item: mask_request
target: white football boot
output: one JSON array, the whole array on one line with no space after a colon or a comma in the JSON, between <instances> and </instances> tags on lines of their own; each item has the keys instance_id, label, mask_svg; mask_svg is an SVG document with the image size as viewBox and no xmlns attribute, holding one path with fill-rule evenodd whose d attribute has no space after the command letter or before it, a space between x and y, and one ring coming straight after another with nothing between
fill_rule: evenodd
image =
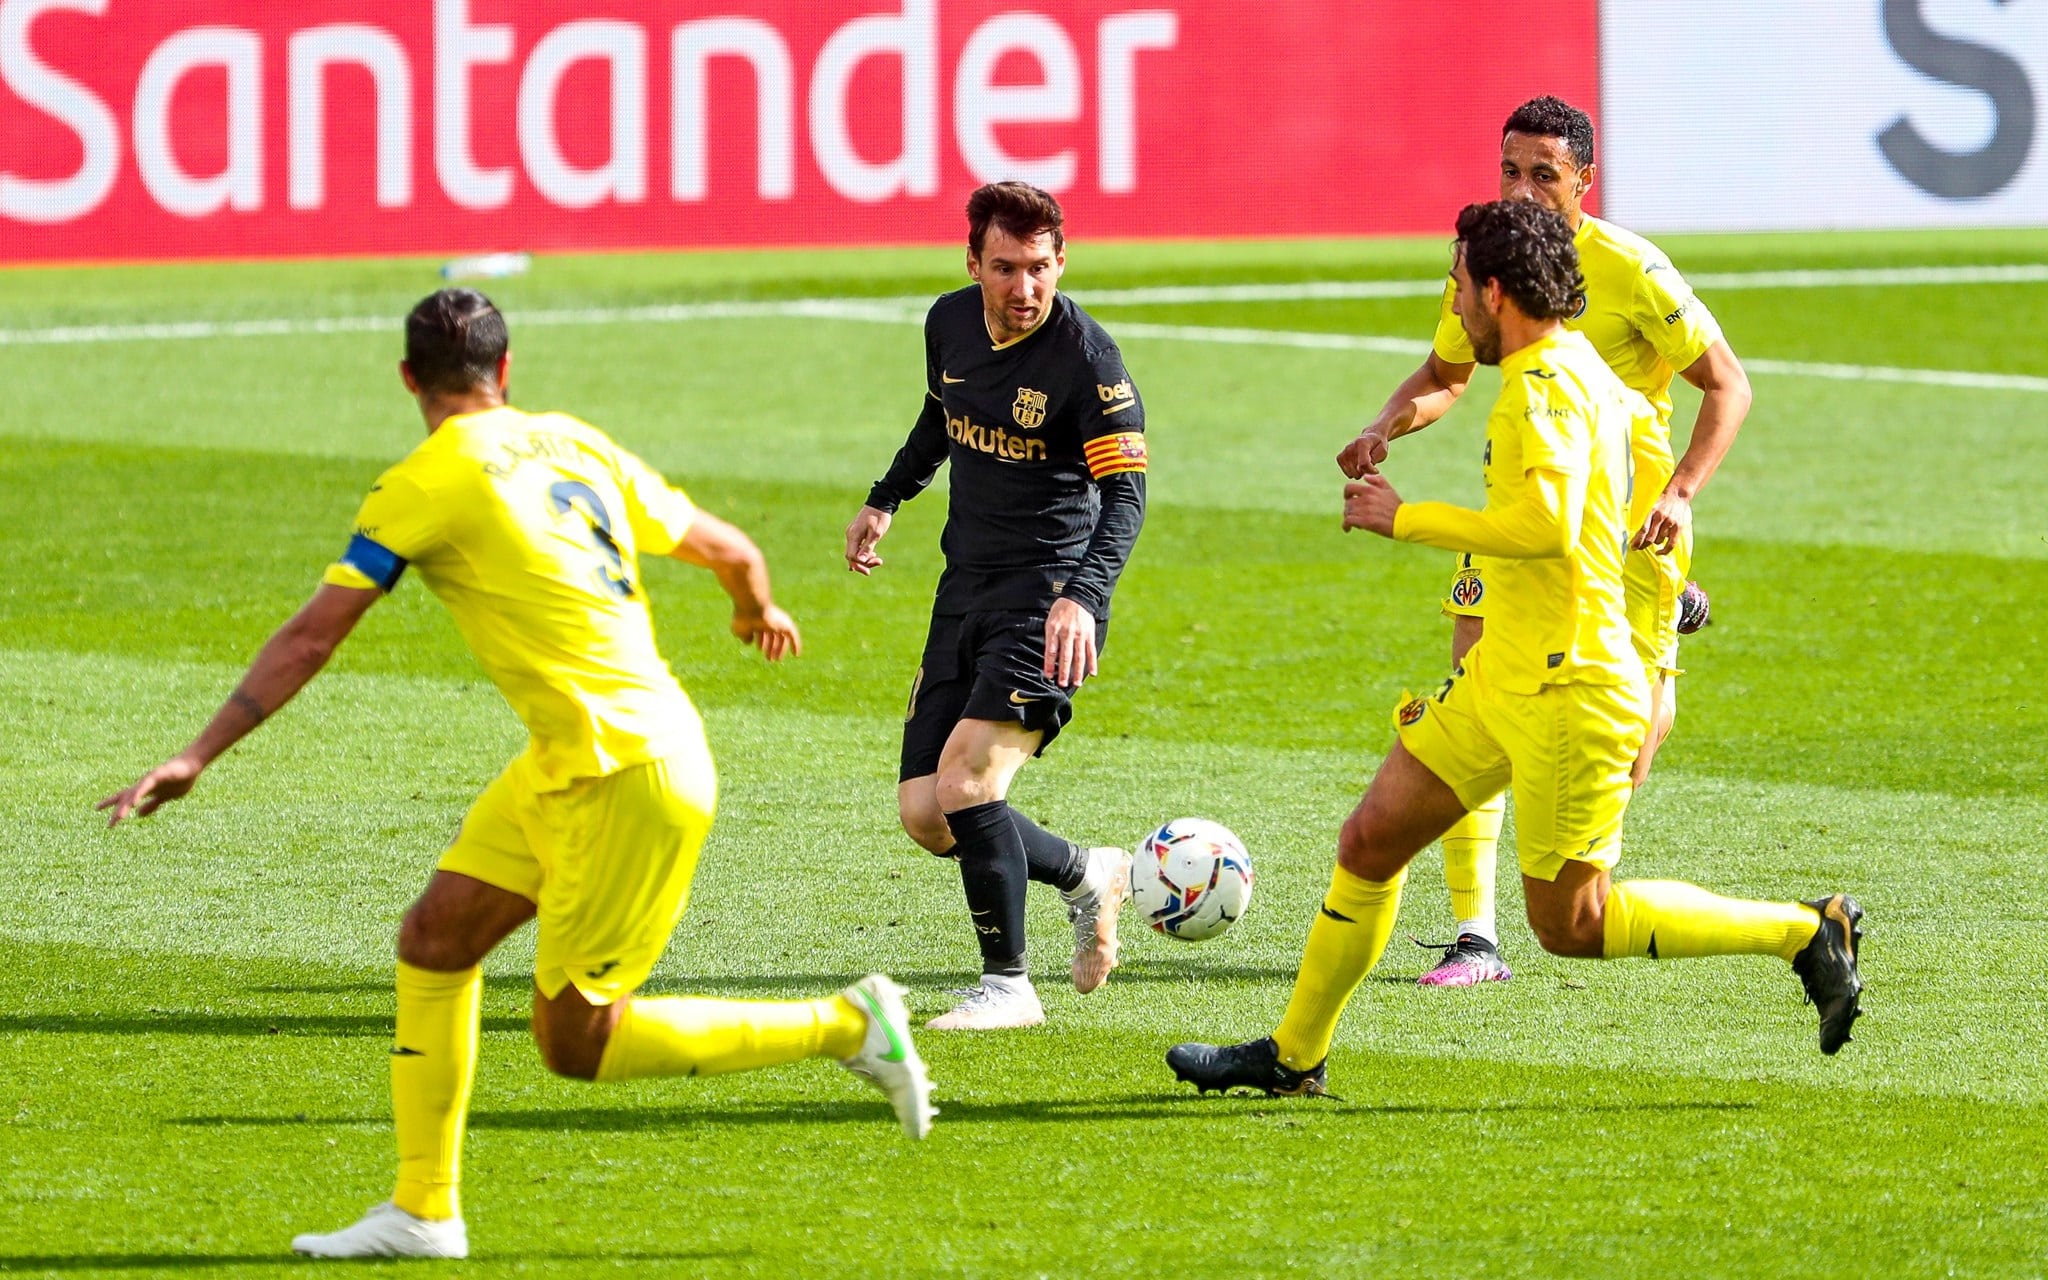
<instances>
[{"instance_id":1,"label":"white football boot","mask_svg":"<svg viewBox=\"0 0 2048 1280\"><path fill-rule=\"evenodd\" d=\"M1088 849L1088 868L1082 884L1064 896L1074 932L1072 979L1076 991L1085 995L1099 987L1118 964L1119 943L1117 929L1119 911L1129 896L1130 853L1114 846Z\"/></svg>"},{"instance_id":2,"label":"white football boot","mask_svg":"<svg viewBox=\"0 0 2048 1280\"><path fill-rule=\"evenodd\" d=\"M330 1234L300 1234L290 1242L295 1253L318 1258L350 1259L369 1258L422 1258L465 1259L468 1255L467 1229L461 1217L443 1220L421 1219L387 1201L371 1208L359 1222Z\"/></svg>"},{"instance_id":3,"label":"white football boot","mask_svg":"<svg viewBox=\"0 0 2048 1280\"><path fill-rule=\"evenodd\" d=\"M928 1136L936 1110L931 1103L932 1086L926 1068L911 1038L909 1014L903 1000L903 989L886 976L874 973L845 989L841 996L863 1012L868 1022L862 1050L840 1063L852 1073L872 1083L888 1097L904 1132L915 1140Z\"/></svg>"},{"instance_id":4,"label":"white football boot","mask_svg":"<svg viewBox=\"0 0 2048 1280\"><path fill-rule=\"evenodd\" d=\"M991 1030L1024 1028L1042 1024L1045 1019L1042 1005L1028 977L984 974L980 983L954 1009L931 1020L926 1027L933 1030Z\"/></svg>"}]
</instances>

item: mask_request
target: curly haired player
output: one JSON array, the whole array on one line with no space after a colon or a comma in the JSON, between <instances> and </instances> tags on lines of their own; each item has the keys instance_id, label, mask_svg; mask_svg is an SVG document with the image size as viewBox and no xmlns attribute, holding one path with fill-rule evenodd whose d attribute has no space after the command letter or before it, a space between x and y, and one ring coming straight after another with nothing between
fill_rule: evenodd
<instances>
[{"instance_id":1,"label":"curly haired player","mask_svg":"<svg viewBox=\"0 0 2048 1280\"><path fill-rule=\"evenodd\" d=\"M1862 909L1843 893L1803 904L1732 900L1677 881L1613 880L1633 768L1649 726L1648 687L1624 603L1632 436L1654 414L1643 398L1623 385L1586 339L1563 324L1584 300L1571 228L1562 216L1527 202L1468 206L1459 216L1453 304L1479 362L1500 366L1504 386L1487 422L1484 510L1402 500L1383 476L1369 475L1346 487L1345 524L1400 541L1491 557L1493 607L1486 630L1436 695L1409 700L1397 711L1398 740L1341 830L1330 889L1311 927L1287 1012L1270 1037L1235 1045L1181 1044L1168 1051L1168 1066L1203 1091L1243 1086L1286 1096L1325 1092L1327 1056L1340 1013L1389 940L1408 862L1458 820L1512 788L1516 802L1518 851L1529 921L1542 947L1557 955L1591 958L1775 955L1788 960L1818 1012L1820 1049L1834 1055L1849 1038L1863 988L1856 957Z\"/></svg>"},{"instance_id":2,"label":"curly haired player","mask_svg":"<svg viewBox=\"0 0 2048 1280\"><path fill-rule=\"evenodd\" d=\"M1593 125L1585 113L1552 96L1522 103L1503 124L1499 196L1555 210L1569 222L1586 286L1585 303L1562 323L1585 336L1622 382L1645 397L1657 412L1637 442L1635 492L1628 525L1634 534L1625 570L1629 619L1639 654L1651 681L1652 727L1631 773L1640 786L1675 717L1678 638L1706 624L1707 595L1686 578L1692 557L1691 502L1729 450L1751 403L1748 378L1712 315L1656 245L1582 211L1595 174ZM1464 986L1509 978L1494 918L1495 862L1504 806L1495 801L1461 821L1443 837L1444 867L1458 927L1440 962L1420 980L1426 986ZM1467 386L1476 358L1453 310L1447 284L1431 353L1337 460L1353 479L1375 472L1391 441L1429 425L1448 411ZM1477 638L1490 609L1488 557L1462 553L1442 608L1453 620L1452 664L1454 668ZM1704 393L1684 456L1674 463L1670 439L1673 370Z\"/></svg>"}]
</instances>

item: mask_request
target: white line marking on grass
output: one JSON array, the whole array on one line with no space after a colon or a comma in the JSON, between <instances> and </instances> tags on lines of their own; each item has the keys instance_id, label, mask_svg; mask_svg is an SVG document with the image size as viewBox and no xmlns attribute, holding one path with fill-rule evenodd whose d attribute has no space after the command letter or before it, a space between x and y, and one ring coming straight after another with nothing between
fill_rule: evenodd
<instances>
[{"instance_id":1,"label":"white line marking on grass","mask_svg":"<svg viewBox=\"0 0 2048 1280\"><path fill-rule=\"evenodd\" d=\"M928 297L903 298L839 298L685 303L618 308L541 309L516 313L519 326L586 327L636 323L682 323L727 319L799 318L899 325L921 324ZM82 326L0 331L0 347L166 341L380 332L397 336L398 321L379 316ZM1237 327L1118 322L1116 332L1129 338L1367 353L1419 357L1431 349L1427 341L1391 336ZM1984 372L1802 362L1749 358L1743 363L1751 373L1830 380L1939 386L1978 390L2048 393L2048 377ZM1243 290L1320 289L1318 296L1344 296L1332 291L1401 282L1361 282L1314 285L1215 287ZM1087 296L1092 303L1110 296L1187 299L1198 291L1190 289L1105 291ZM1929 283L1925 273L1940 271L2017 271L2023 268L1918 268L1864 275L1914 276L1893 283ZM1809 277L1825 273L1776 273L1780 277Z\"/></svg>"},{"instance_id":2,"label":"white line marking on grass","mask_svg":"<svg viewBox=\"0 0 2048 1280\"><path fill-rule=\"evenodd\" d=\"M1884 382L1986 390L2048 393L2048 377L1955 370L1941 370L1784 361L1744 358L1744 368L1752 373L1859 382Z\"/></svg>"},{"instance_id":3,"label":"white line marking on grass","mask_svg":"<svg viewBox=\"0 0 2048 1280\"><path fill-rule=\"evenodd\" d=\"M2048 282L2048 264L2016 264L1864 269L1821 269L1698 274L1685 277L1697 288L1721 290L1928 286ZM1325 281L1203 286L1170 286L1076 292L1093 305L1144 305L1351 300L1440 296L1446 284L1443 276L1430 280Z\"/></svg>"},{"instance_id":4,"label":"white line marking on grass","mask_svg":"<svg viewBox=\"0 0 2048 1280\"><path fill-rule=\"evenodd\" d=\"M2013 284L2048 282L2048 264L2029 264L1861 269L1823 269L1687 275L1687 279L1698 288L1729 289L1789 289L1835 287L1944 286L1978 284Z\"/></svg>"}]
</instances>

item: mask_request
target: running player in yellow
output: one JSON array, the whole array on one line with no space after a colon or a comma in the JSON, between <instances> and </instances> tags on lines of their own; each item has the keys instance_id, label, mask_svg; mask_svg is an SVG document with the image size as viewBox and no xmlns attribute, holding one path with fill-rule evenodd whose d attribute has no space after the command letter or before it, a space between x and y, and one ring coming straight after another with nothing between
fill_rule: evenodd
<instances>
[{"instance_id":1,"label":"running player in yellow","mask_svg":"<svg viewBox=\"0 0 2048 1280\"><path fill-rule=\"evenodd\" d=\"M480 292L443 289L408 315L402 378L424 417L428 438L370 488L349 544L309 602L269 640L226 703L189 747L101 804L115 823L186 795L209 764L294 696L410 565L448 608L477 659L531 733L529 745L479 797L399 931L392 1089L399 1167L394 1195L349 1228L293 1239L294 1251L321 1257L467 1256L458 1192L461 1145L478 1050L482 958L517 927L538 918L533 1029L545 1065L562 1076L603 1081L735 1071L814 1057L832 1057L886 1092L906 1133L921 1139L931 1125L930 1083L912 1041L899 987L878 974L818 1000L779 1003L636 996L681 916L715 803L716 775L699 716L656 648L639 557L669 556L709 569L735 604L731 631L773 662L800 651L799 629L772 600L764 557L743 532L707 513L595 428L563 414L527 414L506 404L510 351L504 318Z\"/></svg>"},{"instance_id":2,"label":"running player in yellow","mask_svg":"<svg viewBox=\"0 0 2048 1280\"><path fill-rule=\"evenodd\" d=\"M1345 524L1401 541L1492 557L1488 627L1438 694L1406 702L1397 713L1398 740L1340 833L1331 888L1311 928L1289 1008L1271 1037L1237 1045L1179 1044L1166 1057L1178 1076L1204 1090L1246 1086L1272 1094L1324 1093L1328 1050L1340 1013L1390 937L1408 862L1461 817L1512 787L1516 800L1519 855L1530 925L1547 952L1585 958L1776 955L1790 961L1820 1014L1820 1047L1831 1055L1848 1039L1862 988L1855 955L1861 909L1844 894L1807 904L1736 901L1678 881L1612 881L1636 758L1648 726L1648 688L1624 609L1624 563L1629 542L1630 433L1649 407L1617 379L1586 338L1563 323L1585 301L1569 225L1562 216L1527 202L1470 205L1459 215L1454 304L1479 361L1500 366L1504 388L1488 419L1483 511L1436 502L1406 503L1379 474L1346 486Z\"/></svg>"},{"instance_id":3,"label":"running player in yellow","mask_svg":"<svg viewBox=\"0 0 2048 1280\"><path fill-rule=\"evenodd\" d=\"M1721 464L1749 408L1751 396L1747 376L1712 315L1654 244L1582 211L1595 174L1593 125L1584 113L1552 96L1525 102L1503 124L1500 198L1534 203L1562 214L1572 227L1586 288L1587 306L1564 323L1584 335L1622 382L1648 399L1656 414L1637 439L1635 495L1628 523L1634 534L1626 567L1627 607L1636 645L1651 684L1652 726L1631 773L1639 786L1675 717L1678 637L1705 624L1706 594L1687 580L1691 556L1691 501ZM1500 951L1494 904L1496 851L1504 808L1498 801L1474 812L1443 836L1444 867L1457 927L1441 961L1419 980L1423 985L1464 986L1511 977ZM1392 440L1425 427L1448 411L1466 387L1476 360L1446 289L1431 353L1337 460L1353 480L1374 472ZM1480 635L1493 590L1486 556L1461 555L1442 609L1453 618L1453 667ZM1670 439L1671 383L1675 370L1704 393L1686 452L1674 465Z\"/></svg>"}]
</instances>

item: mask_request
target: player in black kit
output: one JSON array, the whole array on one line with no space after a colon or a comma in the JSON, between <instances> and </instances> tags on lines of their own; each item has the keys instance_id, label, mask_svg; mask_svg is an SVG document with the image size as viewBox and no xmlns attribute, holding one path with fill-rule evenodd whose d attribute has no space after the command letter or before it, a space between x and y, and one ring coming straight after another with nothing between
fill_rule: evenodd
<instances>
[{"instance_id":1,"label":"player in black kit","mask_svg":"<svg viewBox=\"0 0 2048 1280\"><path fill-rule=\"evenodd\" d=\"M1006 803L1010 782L1027 759L1042 752L1072 716L1072 693L1097 670L1113 591L1144 520L1146 455L1142 402L1108 333L1056 289L1064 266L1062 212L1052 195L1024 183L984 185L970 197L967 268L976 285L939 297L925 320L927 397L908 438L846 532L849 569L866 576L883 563L875 550L898 506L924 490L943 462L951 461L950 503L941 545L946 561L904 724L898 809L905 830L922 848L957 859L982 955L982 979L956 1008L932 1021L935 1029L994 1029L1038 1025L1045 1016L1025 966L1024 911L1027 878L1059 887L1074 925L1073 983L1083 993L1096 989L1117 963L1116 917L1128 892L1128 854L1118 848L1083 848L1041 828Z\"/></svg>"}]
</instances>

